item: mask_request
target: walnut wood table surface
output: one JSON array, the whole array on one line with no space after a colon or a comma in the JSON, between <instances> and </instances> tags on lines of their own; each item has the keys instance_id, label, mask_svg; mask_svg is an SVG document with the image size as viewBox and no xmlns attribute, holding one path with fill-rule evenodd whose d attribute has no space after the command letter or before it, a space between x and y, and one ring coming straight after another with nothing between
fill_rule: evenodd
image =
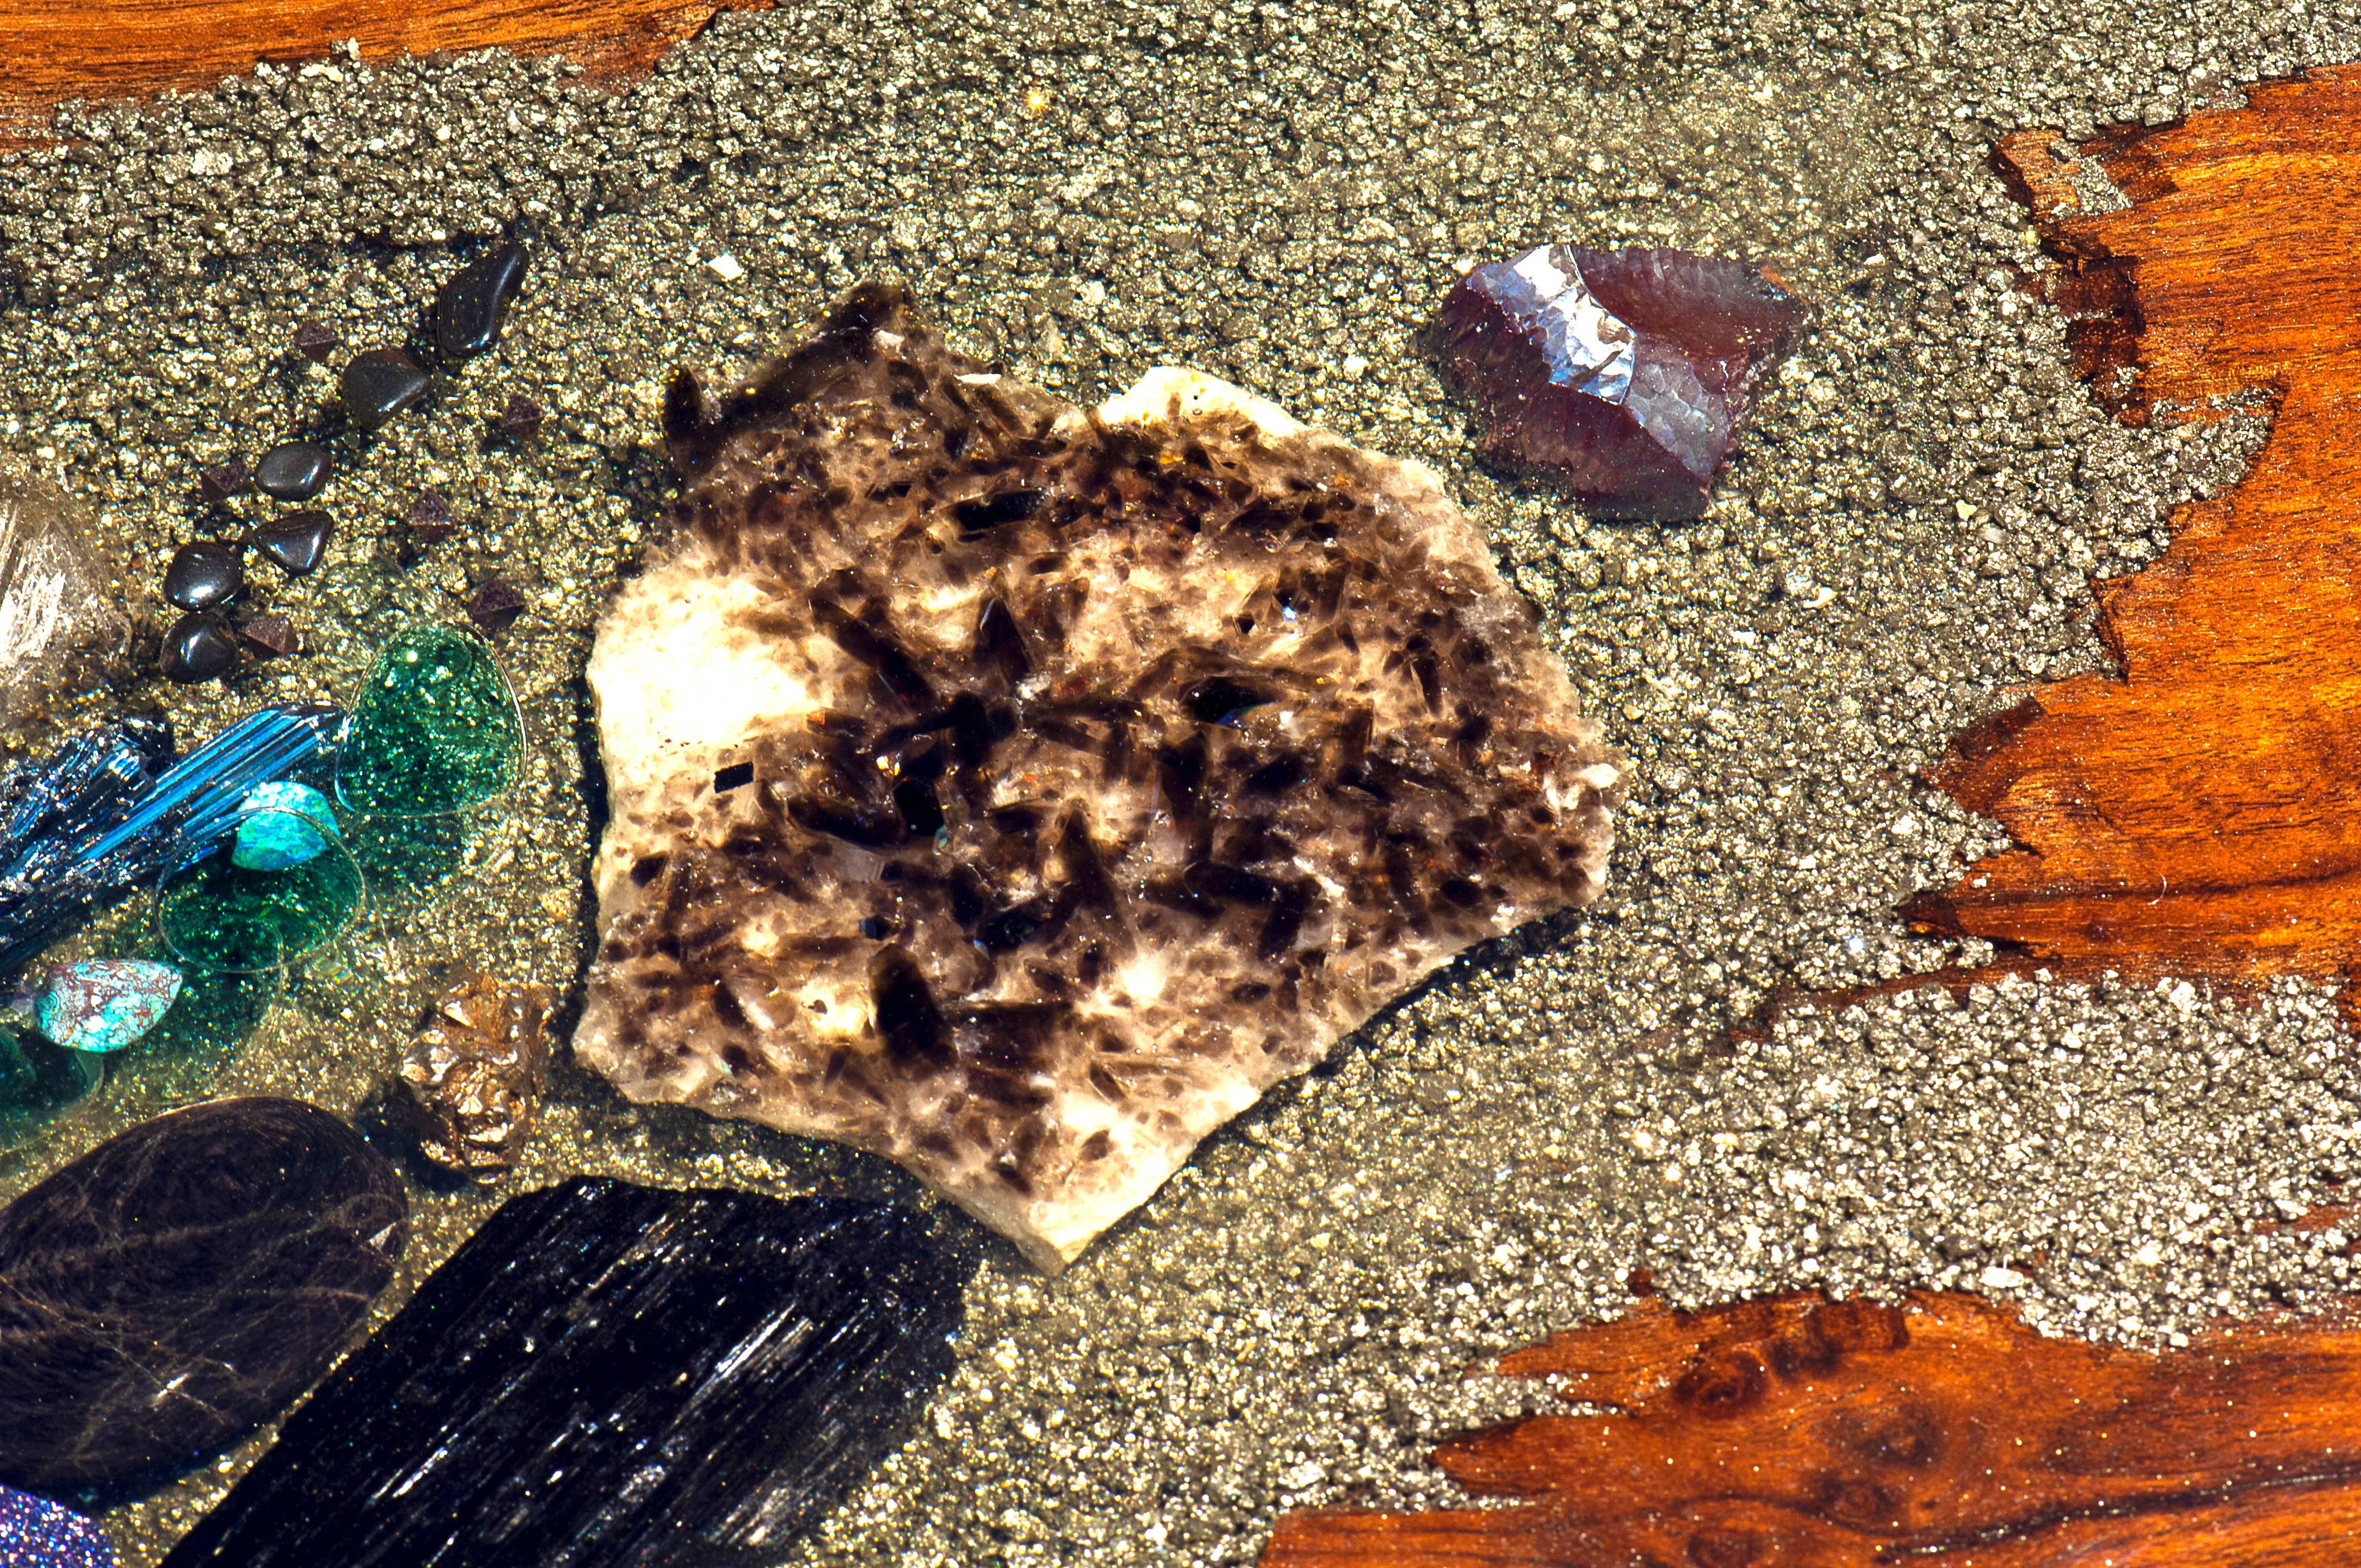
<instances>
[{"instance_id":1,"label":"walnut wood table surface","mask_svg":"<svg viewBox=\"0 0 2361 1568\"><path fill-rule=\"evenodd\" d=\"M37 134L53 104L71 99L131 97L203 87L265 62L288 63L322 58L347 40L368 60L501 47L523 53L562 53L598 79L622 79L646 71L666 49L700 30L730 0L0 0L0 136Z\"/></svg>"}]
</instances>

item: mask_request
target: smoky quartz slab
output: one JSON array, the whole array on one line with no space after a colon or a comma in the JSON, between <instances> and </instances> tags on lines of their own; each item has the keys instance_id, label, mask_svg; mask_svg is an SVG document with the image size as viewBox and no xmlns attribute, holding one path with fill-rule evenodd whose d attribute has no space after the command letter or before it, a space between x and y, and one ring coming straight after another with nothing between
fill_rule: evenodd
<instances>
[{"instance_id":1,"label":"smoky quartz slab","mask_svg":"<svg viewBox=\"0 0 2361 1568\"><path fill-rule=\"evenodd\" d=\"M398 1172L350 1128L332 1114L296 1100L255 1096L199 1104L138 1124L47 1178L0 1211L0 1484L51 1494L137 1484L216 1450L285 1408L326 1368L390 1278L406 1241L407 1198Z\"/></svg>"},{"instance_id":2,"label":"smoky quartz slab","mask_svg":"<svg viewBox=\"0 0 2361 1568\"><path fill-rule=\"evenodd\" d=\"M1768 271L1749 262L1672 249L1599 251L1556 243L1470 269L1448 293L1427 334L1446 383L1477 403L1488 425L1482 451L1503 466L1548 476L1600 516L1689 520L1700 516L1766 374L1786 354L1806 308Z\"/></svg>"},{"instance_id":3,"label":"smoky quartz slab","mask_svg":"<svg viewBox=\"0 0 2361 1568\"><path fill-rule=\"evenodd\" d=\"M275 1445L166 1560L167 1568L609 1568L769 1563L902 1438L916 1406L949 1370L965 1270L917 1218L890 1206L824 1197L784 1201L743 1191L658 1190L585 1177L509 1201L285 1425Z\"/></svg>"}]
</instances>

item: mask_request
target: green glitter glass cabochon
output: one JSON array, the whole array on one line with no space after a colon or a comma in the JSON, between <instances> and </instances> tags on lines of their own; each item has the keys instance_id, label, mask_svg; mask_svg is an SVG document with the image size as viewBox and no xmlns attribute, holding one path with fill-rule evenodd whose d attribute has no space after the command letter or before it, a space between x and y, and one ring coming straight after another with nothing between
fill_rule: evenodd
<instances>
[{"instance_id":1,"label":"green glitter glass cabochon","mask_svg":"<svg viewBox=\"0 0 2361 1568\"><path fill-rule=\"evenodd\" d=\"M157 889L156 925L159 937L173 959L195 971L252 973L278 968L319 949L344 929L365 901L366 886L361 870L339 839L327 838L321 851L297 865L267 869L237 864L235 834L226 835L167 875ZM275 815L291 820L261 825L280 835L318 828L317 823L268 808L256 817Z\"/></svg>"},{"instance_id":2,"label":"green glitter glass cabochon","mask_svg":"<svg viewBox=\"0 0 2361 1568\"><path fill-rule=\"evenodd\" d=\"M409 627L388 642L368 675L348 721L335 775L335 797L348 810L364 815L395 817L450 813L479 805L505 793L515 779L523 738L514 697L489 647L478 637L454 627L431 623Z\"/></svg>"}]
</instances>

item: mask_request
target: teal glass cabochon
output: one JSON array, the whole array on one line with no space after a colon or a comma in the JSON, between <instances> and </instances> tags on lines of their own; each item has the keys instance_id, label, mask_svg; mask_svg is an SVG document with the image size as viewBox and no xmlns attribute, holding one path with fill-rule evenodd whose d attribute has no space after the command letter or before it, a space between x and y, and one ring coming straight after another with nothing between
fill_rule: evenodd
<instances>
[{"instance_id":1,"label":"teal glass cabochon","mask_svg":"<svg viewBox=\"0 0 2361 1568\"><path fill-rule=\"evenodd\" d=\"M424 816L463 811L500 796L515 783L522 747L522 723L513 694L489 647L479 638L456 627L427 621L403 629L380 650L352 707L335 771L335 795L348 811L373 817Z\"/></svg>"}]
</instances>

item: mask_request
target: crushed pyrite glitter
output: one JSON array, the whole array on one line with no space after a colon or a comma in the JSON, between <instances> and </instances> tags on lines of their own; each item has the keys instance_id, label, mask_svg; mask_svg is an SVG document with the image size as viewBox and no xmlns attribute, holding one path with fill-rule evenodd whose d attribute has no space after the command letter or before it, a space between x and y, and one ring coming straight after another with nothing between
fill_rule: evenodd
<instances>
[{"instance_id":1,"label":"crushed pyrite glitter","mask_svg":"<svg viewBox=\"0 0 2361 1568\"><path fill-rule=\"evenodd\" d=\"M1638 1264L1676 1307L1820 1283L1842 1294L1947 1285L2009 1297L2048 1331L2147 1341L2355 1288L2344 1235L2269 1227L2354 1176L2361 1101L2329 995L2289 986L2253 1001L2173 983L1916 992L1727 1047L1773 991L1886 983L1964 953L1908 940L1890 911L1995 840L1913 780L1951 737L2026 682L2103 668L2090 586L2155 558L2170 506L2232 483L2265 428L2256 407L2193 426L2116 427L2075 380L2059 318L2018 286L2044 265L1987 155L2006 130L2165 122L2268 77L2361 57L2361 22L2236 0L2200 16L2111 0L2062 7L1605 0L1568 16L1508 5L1099 5L803 1L719 19L643 83L609 92L556 62L485 54L377 68L340 56L147 104L71 108L49 143L0 155L0 444L89 509L102 566L136 608L190 528L194 473L306 427L335 378L288 345L307 316L360 346L399 340L442 281L524 214L555 237L534 292L432 420L397 420L339 471L332 565L273 595L306 647L214 686L137 689L197 737L260 702L348 694L394 626L531 565L536 609L502 648L533 739L509 828L434 905L305 966L236 1052L156 1060L0 1153L0 1190L14 1191L177 1095L263 1091L362 1105L452 967L569 986L582 967L597 777L581 667L597 614L668 498L656 422L670 366L743 367L864 276L912 284L953 346L1070 399L1186 362L1445 477L1639 781L1619 815L1614 884L1591 910L1473 951L1204 1146L1157 1197L1055 1281L995 1246L974 1280L956 1368L912 1442L789 1560L804 1566L1250 1564L1281 1508L1450 1502L1431 1441L1555 1396L1462 1376L1470 1363L1621 1308ZM1475 463L1477 432L1414 339L1466 269L1554 237L1763 258L1818 308L1697 523L1604 525ZM506 1197L588 1170L653 1184L927 1199L887 1163L750 1124L630 1104L566 1070L508 1176L420 1199L395 1301ZM254 1446L105 1516L128 1562L151 1566L252 1456ZM530 451L479 437L517 389L551 411ZM432 485L452 503L440 543L397 549L410 499Z\"/></svg>"}]
</instances>

